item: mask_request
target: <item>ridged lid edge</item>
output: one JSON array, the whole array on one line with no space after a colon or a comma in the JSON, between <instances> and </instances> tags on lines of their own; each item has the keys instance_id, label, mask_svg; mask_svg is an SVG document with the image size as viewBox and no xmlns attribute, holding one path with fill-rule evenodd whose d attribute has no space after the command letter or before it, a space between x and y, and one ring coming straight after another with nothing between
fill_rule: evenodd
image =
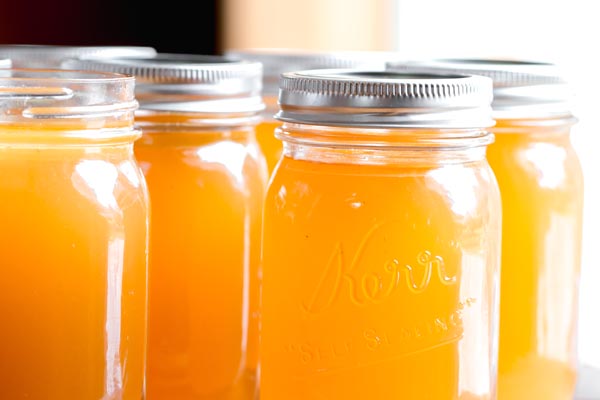
<instances>
[{"instance_id":1,"label":"ridged lid edge","mask_svg":"<svg viewBox=\"0 0 600 400\"><path fill-rule=\"evenodd\" d=\"M284 121L315 124L384 127L392 126L433 127L483 127L492 125L491 117L492 85L491 79L479 76L427 74L407 74L377 71L337 70L311 70L283 74L280 85L281 89L279 99L281 110L277 117Z\"/></svg>"},{"instance_id":2,"label":"ridged lid edge","mask_svg":"<svg viewBox=\"0 0 600 400\"><path fill-rule=\"evenodd\" d=\"M89 57L66 61L63 65L70 69L94 70L132 75L138 79L151 81L157 83L182 83L215 84L226 80L237 79L261 79L262 67L260 63L254 62L233 60L215 56L207 56L176 54L167 54L163 53L152 57L122 57L109 59Z\"/></svg>"}]
</instances>

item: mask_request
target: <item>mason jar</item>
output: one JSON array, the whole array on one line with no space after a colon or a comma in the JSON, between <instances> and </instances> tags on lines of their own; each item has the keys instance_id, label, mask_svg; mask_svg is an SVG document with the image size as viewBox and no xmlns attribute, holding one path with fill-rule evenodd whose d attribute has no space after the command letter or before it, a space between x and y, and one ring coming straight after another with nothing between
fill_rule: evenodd
<instances>
[{"instance_id":1,"label":"mason jar","mask_svg":"<svg viewBox=\"0 0 600 400\"><path fill-rule=\"evenodd\" d=\"M504 211L503 230L499 372L499 398L503 400L543 399L548 400L572 400L576 379L576 345L577 305L581 256L583 181L580 163L571 143L570 130L576 120L569 108L570 91L557 66L538 62L495 60L436 60L419 65L419 70L452 73L470 73L488 76L494 80L494 94L493 111L497 124L492 130L496 136L496 142L488 148L488 158L499 183Z\"/></svg>"},{"instance_id":2,"label":"mason jar","mask_svg":"<svg viewBox=\"0 0 600 400\"><path fill-rule=\"evenodd\" d=\"M239 400L254 399L257 394L261 216L267 176L265 161L255 139L255 126L264 107L261 96L261 64L253 62L235 61L220 57L160 54L152 58L116 58L108 60L86 59L66 64L80 68L127 73L135 76L140 107L135 120L144 133L134 150L147 179L152 204L149 267L149 332L147 390L149 399L188 400Z\"/></svg>"},{"instance_id":3,"label":"mason jar","mask_svg":"<svg viewBox=\"0 0 600 400\"><path fill-rule=\"evenodd\" d=\"M487 128L492 125L491 112L492 87L489 78L458 75L408 74L375 71L317 70L284 74L281 83L278 118L284 125L275 132L284 145L284 155L270 182L264 211L261 358L261 399L301 399L496 399L497 309L501 214L498 186L486 159L486 149L493 139Z\"/></svg>"},{"instance_id":4,"label":"mason jar","mask_svg":"<svg viewBox=\"0 0 600 400\"><path fill-rule=\"evenodd\" d=\"M141 135L134 127L134 79L122 75L73 71L0 69L0 307L2 326L0 333L0 399L62 400L139 400L144 398L147 290L148 195L143 175L134 157L133 142Z\"/></svg>"}]
</instances>

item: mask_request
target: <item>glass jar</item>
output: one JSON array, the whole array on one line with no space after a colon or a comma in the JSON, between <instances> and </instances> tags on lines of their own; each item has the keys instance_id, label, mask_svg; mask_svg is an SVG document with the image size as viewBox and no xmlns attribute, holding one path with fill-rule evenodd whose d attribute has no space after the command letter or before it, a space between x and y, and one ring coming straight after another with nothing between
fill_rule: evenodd
<instances>
[{"instance_id":1,"label":"glass jar","mask_svg":"<svg viewBox=\"0 0 600 400\"><path fill-rule=\"evenodd\" d=\"M15 68L60 68L62 63L70 59L88 56L104 58L115 57L150 57L156 54L156 51L150 47L122 46L67 46L45 45L0 45L0 58L7 58L11 59Z\"/></svg>"},{"instance_id":2,"label":"glass jar","mask_svg":"<svg viewBox=\"0 0 600 400\"><path fill-rule=\"evenodd\" d=\"M257 140L265 156L270 174L281 158L283 147L282 142L274 136L275 129L282 124L273 117L278 111L277 99L279 87L279 80L282 73L300 70L334 68L345 68L377 70L384 70L387 62L398 58L395 53L379 52L312 52L296 51L288 49L252 49L248 50L234 50L226 52L227 56L263 63L264 72L263 77L263 97L266 107L262 120L257 126Z\"/></svg>"},{"instance_id":3,"label":"glass jar","mask_svg":"<svg viewBox=\"0 0 600 400\"><path fill-rule=\"evenodd\" d=\"M488 78L453 75L412 75L378 72L352 72L348 70L323 70L284 74L281 83L279 119L285 124L275 133L284 142L284 155L269 184L264 213L261 357L261 399L366 399L495 399L496 375L497 299L501 213L497 185L484 153L493 136L484 129L491 124L491 83Z\"/></svg>"},{"instance_id":4,"label":"glass jar","mask_svg":"<svg viewBox=\"0 0 600 400\"><path fill-rule=\"evenodd\" d=\"M0 264L2 271L0 282L0 314L3 318L0 333L0 399L64 400L138 400L145 397L144 383L146 338L146 290L148 206L146 185L133 153L133 143L140 133L133 129L133 118L137 103L134 98L134 79L122 75L51 70L5 70L0 70Z\"/></svg>"},{"instance_id":5,"label":"glass jar","mask_svg":"<svg viewBox=\"0 0 600 400\"><path fill-rule=\"evenodd\" d=\"M232 61L219 57L160 54L152 59L115 59L103 61L80 61L79 66L88 69L119 71L136 75L137 95L141 105L135 119L143 131L143 138L135 145L135 152L147 179L152 203L149 275L149 297L148 397L152 399L254 399L257 391L261 214L267 176L265 162L255 139L254 127L264 106L260 95L261 67L260 63Z\"/></svg>"},{"instance_id":6,"label":"glass jar","mask_svg":"<svg viewBox=\"0 0 600 400\"><path fill-rule=\"evenodd\" d=\"M492 60L439 60L425 65L427 71L481 74L494 79L494 110L496 142L488 149L488 157L499 183L504 211L503 230L499 372L499 398L503 400L572 400L576 378L576 358L575 339L578 290L581 250L583 183L581 167L570 141L570 129L575 120L568 108L569 91L556 66L542 63Z\"/></svg>"}]
</instances>

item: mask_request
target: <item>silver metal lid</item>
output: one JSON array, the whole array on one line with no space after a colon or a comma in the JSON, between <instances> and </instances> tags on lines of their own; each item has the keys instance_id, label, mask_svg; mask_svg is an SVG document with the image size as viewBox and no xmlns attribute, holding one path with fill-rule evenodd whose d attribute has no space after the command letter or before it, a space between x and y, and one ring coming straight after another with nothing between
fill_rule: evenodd
<instances>
[{"instance_id":1,"label":"silver metal lid","mask_svg":"<svg viewBox=\"0 0 600 400\"><path fill-rule=\"evenodd\" d=\"M569 101L571 97L571 92L558 67L549 63L509 60L477 59L440 59L426 61L414 61L402 63L389 63L387 69L397 71L433 73L451 73L481 75L491 78L494 83L494 100L492 105L495 119L541 118L570 115Z\"/></svg>"},{"instance_id":2,"label":"silver metal lid","mask_svg":"<svg viewBox=\"0 0 600 400\"><path fill-rule=\"evenodd\" d=\"M65 46L43 45L0 45L0 58L10 58L13 62L13 67L18 68L56 68L60 67L62 62L68 59L87 56L102 57L123 57L127 56L138 57L150 57L156 54L156 51L150 47L122 46Z\"/></svg>"},{"instance_id":3,"label":"silver metal lid","mask_svg":"<svg viewBox=\"0 0 600 400\"><path fill-rule=\"evenodd\" d=\"M381 128L400 127L423 128L479 128L492 126L494 123L491 117L492 85L491 79L485 77L460 75L418 74L378 71L334 70L314 70L282 74L279 98L281 110L275 118L284 121L319 125L352 126Z\"/></svg>"},{"instance_id":4,"label":"silver metal lid","mask_svg":"<svg viewBox=\"0 0 600 400\"><path fill-rule=\"evenodd\" d=\"M279 89L279 80L282 73L304 70L323 69L353 69L376 70L384 70L387 62L399 60L398 54L389 52L363 51L333 52L308 52L285 49L251 49L249 50L233 50L225 52L227 56L261 62L263 66L263 93L268 96L276 96Z\"/></svg>"},{"instance_id":5,"label":"silver metal lid","mask_svg":"<svg viewBox=\"0 0 600 400\"><path fill-rule=\"evenodd\" d=\"M136 76L136 93L141 109L147 110L219 114L236 113L255 113L264 109L261 94L262 65L258 62L240 61L223 57L179 54L158 54L153 57L127 57L104 59L89 57L66 61L62 66L66 68L110 72Z\"/></svg>"}]
</instances>

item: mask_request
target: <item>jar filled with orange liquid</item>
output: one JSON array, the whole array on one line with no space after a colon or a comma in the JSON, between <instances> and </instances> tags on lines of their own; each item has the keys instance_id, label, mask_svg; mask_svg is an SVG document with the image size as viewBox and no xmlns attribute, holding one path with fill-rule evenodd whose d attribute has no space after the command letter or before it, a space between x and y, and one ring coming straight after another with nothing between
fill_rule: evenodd
<instances>
[{"instance_id":1,"label":"jar filled with orange liquid","mask_svg":"<svg viewBox=\"0 0 600 400\"><path fill-rule=\"evenodd\" d=\"M499 400L572 400L576 378L576 360L575 337L582 224L583 180L579 160L570 142L570 129L575 120L568 108L569 91L556 66L542 63L494 60L440 60L422 64L421 70L487 75L494 80L494 110L496 142L488 149L488 157L499 183L504 211L500 318L499 371Z\"/></svg>"},{"instance_id":2,"label":"jar filled with orange liquid","mask_svg":"<svg viewBox=\"0 0 600 400\"><path fill-rule=\"evenodd\" d=\"M148 209L147 191L143 175L133 155L133 143L140 133L133 129L133 118L137 103L134 98L134 79L123 75L52 70L18 70L0 69L0 313L3 322L0 332L0 398L42 400L141 400L145 394L144 383L146 340Z\"/></svg>"},{"instance_id":3,"label":"jar filled with orange liquid","mask_svg":"<svg viewBox=\"0 0 600 400\"><path fill-rule=\"evenodd\" d=\"M257 125L257 140L265 156L270 174L271 174L281 157L283 149L282 142L274 136L275 129L282 124L273 117L278 111L277 100L280 74L300 70L335 68L357 68L373 70L384 70L387 62L398 58L396 54L383 52L361 52L357 51L345 52L314 52L286 49L251 49L249 50L233 50L226 53L230 57L255 61L263 64L263 98L267 108L263 113L263 120Z\"/></svg>"},{"instance_id":4,"label":"jar filled with orange liquid","mask_svg":"<svg viewBox=\"0 0 600 400\"><path fill-rule=\"evenodd\" d=\"M236 400L254 399L257 391L259 304L259 273L261 216L267 174L264 159L255 140L254 128L264 107L260 96L261 68L260 63L232 61L219 57L160 54L152 59L123 58L106 61L80 61L79 65L87 69L112 70L136 75L140 108L135 118L143 131L143 138L136 143L135 152L147 179L152 204L149 270L149 335L147 391L149 400L181 400L185 399Z\"/></svg>"},{"instance_id":5,"label":"jar filled with orange liquid","mask_svg":"<svg viewBox=\"0 0 600 400\"><path fill-rule=\"evenodd\" d=\"M500 244L501 207L496 181L486 160L485 151L494 138L485 129L491 125L491 82L488 78L457 75L426 75L340 70L322 70L284 74L281 83L279 118L284 125L275 132L284 144L284 155L269 184L264 213L261 355L261 399L330 399L411 400L434 399L495 399L496 381L497 291Z\"/></svg>"},{"instance_id":6,"label":"jar filled with orange liquid","mask_svg":"<svg viewBox=\"0 0 600 400\"><path fill-rule=\"evenodd\" d=\"M11 59L15 68L60 68L62 63L70 59L85 57L109 58L114 57L152 57L157 53L152 47L126 46L70 46L48 45L0 45L0 58L7 58Z\"/></svg>"}]
</instances>

